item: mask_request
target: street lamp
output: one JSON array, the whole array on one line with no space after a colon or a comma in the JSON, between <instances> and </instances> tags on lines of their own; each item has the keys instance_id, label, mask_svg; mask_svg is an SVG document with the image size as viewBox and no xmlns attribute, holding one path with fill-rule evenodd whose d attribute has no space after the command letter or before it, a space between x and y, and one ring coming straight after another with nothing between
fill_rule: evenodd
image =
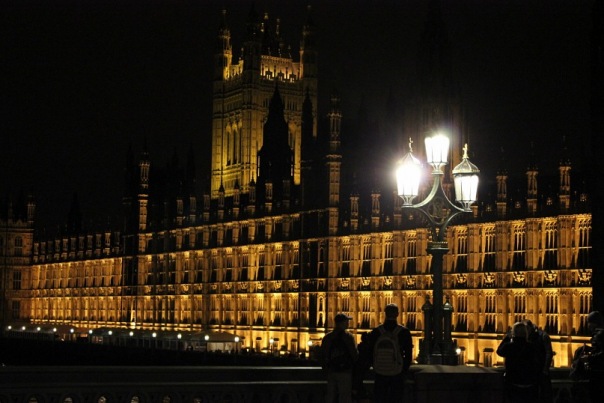
<instances>
[{"instance_id":1,"label":"street lamp","mask_svg":"<svg viewBox=\"0 0 604 403\"><path fill-rule=\"evenodd\" d=\"M443 257L448 251L448 245L445 238L447 228L453 218L460 214L471 212L471 204L475 202L478 185L478 168L468 160L467 143L463 149L463 161L452 170L455 188L455 197L460 206L450 201L443 188L443 179L444 173L442 169L447 163L449 139L441 133L425 139L427 161L432 167L431 175L433 180L432 188L428 196L418 204L413 204L413 199L418 196L421 177L421 162L412 155L412 140L409 144L409 151L399 162L396 172L398 192L403 201L403 208L413 209L419 212L428 220L431 237L428 243L427 251L432 257L433 293L434 306L427 300L422 309L425 315L424 332L424 339L420 346L420 353L418 359L421 363L444 363L443 355L451 355L451 338L449 329L443 333L443 311L451 315L452 307L448 302L443 305L443 292L442 275ZM450 327L450 315L447 321Z\"/></svg>"}]
</instances>

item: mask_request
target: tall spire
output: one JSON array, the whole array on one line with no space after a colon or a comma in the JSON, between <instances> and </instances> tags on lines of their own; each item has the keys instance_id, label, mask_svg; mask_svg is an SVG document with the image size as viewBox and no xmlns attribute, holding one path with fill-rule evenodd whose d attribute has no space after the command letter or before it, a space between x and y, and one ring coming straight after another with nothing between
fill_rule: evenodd
<instances>
[{"instance_id":1,"label":"tall spire","mask_svg":"<svg viewBox=\"0 0 604 403\"><path fill-rule=\"evenodd\" d=\"M289 130L284 113L284 105L279 90L278 81L276 81L275 89L269 104L269 111L267 119L263 129L263 145L258 153L259 163L259 171L258 180L259 190L262 191L264 187L264 183L269 180L273 183L274 189L273 194L277 195L281 194L281 184L283 180L291 180L292 176L293 162L293 153L289 145Z\"/></svg>"}]
</instances>

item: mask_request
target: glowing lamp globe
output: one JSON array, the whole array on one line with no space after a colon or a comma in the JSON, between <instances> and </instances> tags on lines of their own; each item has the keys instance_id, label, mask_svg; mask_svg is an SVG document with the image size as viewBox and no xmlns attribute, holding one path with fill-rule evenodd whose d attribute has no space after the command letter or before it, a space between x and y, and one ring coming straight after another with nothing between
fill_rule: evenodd
<instances>
[{"instance_id":1,"label":"glowing lamp globe","mask_svg":"<svg viewBox=\"0 0 604 403\"><path fill-rule=\"evenodd\" d=\"M398 194L403 200L403 205L407 206L412 204L412 200L419 194L419 186L421 178L421 164L419 160L413 156L410 142L409 146L410 150L399 162L396 170L397 190Z\"/></svg>"},{"instance_id":2,"label":"glowing lamp globe","mask_svg":"<svg viewBox=\"0 0 604 403\"><path fill-rule=\"evenodd\" d=\"M441 167L447 164L448 157L449 143L449 138L442 134L437 134L431 137L427 137L425 140L426 154L427 162L432 166L434 171L441 171Z\"/></svg>"},{"instance_id":3,"label":"glowing lamp globe","mask_svg":"<svg viewBox=\"0 0 604 403\"><path fill-rule=\"evenodd\" d=\"M469 211L471 206L476 200L479 179L478 175L480 171L474 164L469 161L467 154L467 143L464 148L464 153L462 162L453 169L454 182L455 188L456 200L463 206L464 210Z\"/></svg>"}]
</instances>

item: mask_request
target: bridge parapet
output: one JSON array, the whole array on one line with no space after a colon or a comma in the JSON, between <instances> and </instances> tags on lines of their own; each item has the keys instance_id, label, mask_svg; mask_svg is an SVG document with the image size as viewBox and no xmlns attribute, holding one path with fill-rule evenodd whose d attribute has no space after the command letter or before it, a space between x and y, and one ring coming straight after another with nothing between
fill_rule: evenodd
<instances>
[{"instance_id":1,"label":"bridge parapet","mask_svg":"<svg viewBox=\"0 0 604 403\"><path fill-rule=\"evenodd\" d=\"M163 366L159 367L137 366L130 367L94 366L10 366L0 368L0 402L49 403L199 403L230 402L234 403L283 402L324 402L325 386L325 376L319 367L227 367ZM405 390L405 401L419 403L441 401L454 402L503 402L503 380L501 368L493 368L458 366L432 366L416 365L411 367ZM567 370L559 370L554 377L555 401L565 401L577 387L567 379ZM368 391L372 391L373 382L370 378L366 383Z\"/></svg>"}]
</instances>

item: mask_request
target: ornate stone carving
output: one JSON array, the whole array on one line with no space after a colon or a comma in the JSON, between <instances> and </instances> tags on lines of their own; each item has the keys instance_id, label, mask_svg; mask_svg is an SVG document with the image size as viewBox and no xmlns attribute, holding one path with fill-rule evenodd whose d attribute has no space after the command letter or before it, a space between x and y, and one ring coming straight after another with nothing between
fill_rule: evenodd
<instances>
[{"instance_id":1,"label":"ornate stone carving","mask_svg":"<svg viewBox=\"0 0 604 403\"><path fill-rule=\"evenodd\" d=\"M483 286L486 288L491 288L495 286L495 275L492 273L488 272L483 274Z\"/></svg>"},{"instance_id":2,"label":"ornate stone carving","mask_svg":"<svg viewBox=\"0 0 604 403\"><path fill-rule=\"evenodd\" d=\"M592 271L588 269L580 269L578 273L578 281L579 285L586 286L587 286L591 285Z\"/></svg>"},{"instance_id":3,"label":"ornate stone carving","mask_svg":"<svg viewBox=\"0 0 604 403\"><path fill-rule=\"evenodd\" d=\"M526 280L526 274L523 272L518 271L513 273L513 283L516 285L523 285Z\"/></svg>"}]
</instances>

